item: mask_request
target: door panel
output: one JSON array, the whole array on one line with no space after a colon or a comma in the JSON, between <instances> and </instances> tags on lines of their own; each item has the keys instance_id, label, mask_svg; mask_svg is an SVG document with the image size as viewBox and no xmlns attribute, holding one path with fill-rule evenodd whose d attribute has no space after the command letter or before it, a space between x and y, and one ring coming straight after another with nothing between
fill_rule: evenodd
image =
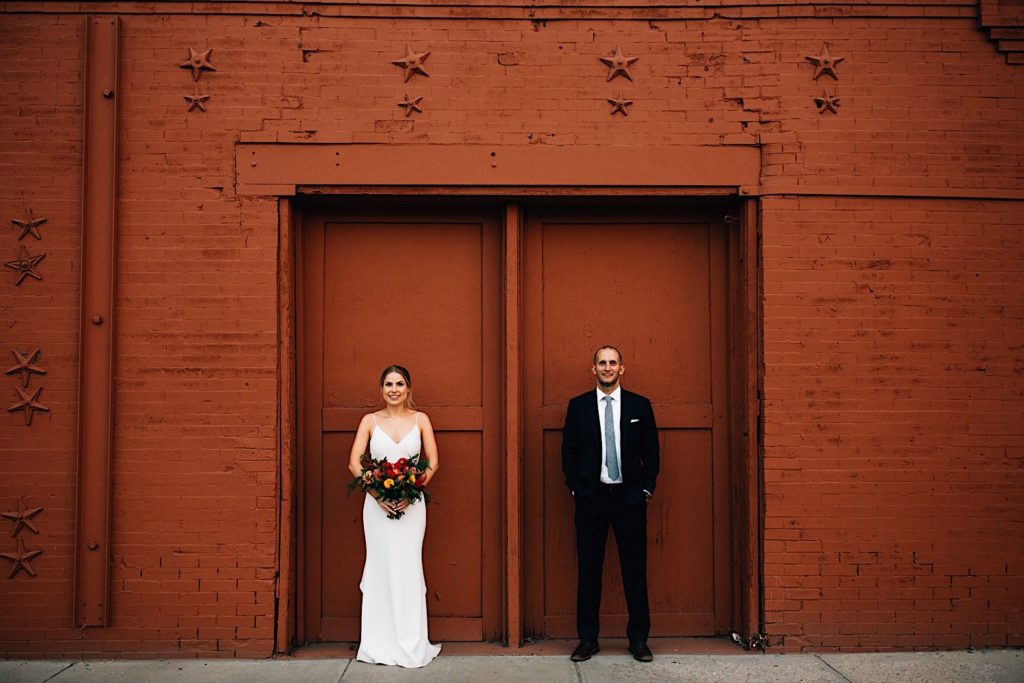
<instances>
[{"instance_id":1,"label":"door panel","mask_svg":"<svg viewBox=\"0 0 1024 683\"><path fill-rule=\"evenodd\" d=\"M659 213L545 213L532 214L526 226L524 276L525 400L524 528L527 635L568 638L575 635L576 565L572 502L561 473L561 428L568 399L594 386L590 356L602 344L612 344L624 351L624 386L650 397L654 405L662 449L662 465L657 496L649 507L649 578L653 636L709 635L722 632L730 616L729 536L726 413L724 229L717 223L697 214L682 219ZM626 612L613 537L608 538L601 626L607 635L624 635Z\"/></svg>"},{"instance_id":2,"label":"door panel","mask_svg":"<svg viewBox=\"0 0 1024 683\"><path fill-rule=\"evenodd\" d=\"M435 501L429 504L424 556L431 638L438 640L481 640L500 636L500 448L500 238L496 221L479 213L372 213L310 216L303 237L303 373L320 373L304 384L303 411L320 419L307 419L303 450L303 633L305 640L358 640L361 597L358 587L365 555L361 522L362 494L346 496L348 454L360 416L380 405L377 383L380 369L395 362L411 369L415 403L432 417L443 467L430 486Z\"/></svg>"},{"instance_id":3,"label":"door panel","mask_svg":"<svg viewBox=\"0 0 1024 683\"><path fill-rule=\"evenodd\" d=\"M414 368L415 395L433 399L444 397L443 406L481 406L483 398L482 312L484 295L490 293L482 280L484 237L483 224L432 220L389 220L379 215L372 221L327 223L325 235L325 271L330 281L325 289L324 408L376 405L379 397L374 382L367 382L366 375L385 367L395 356L423 361ZM488 246L497 247L496 235L487 234ZM496 279L499 263L493 262L489 276ZM497 281L488 284L493 291Z\"/></svg>"},{"instance_id":4,"label":"door panel","mask_svg":"<svg viewBox=\"0 0 1024 683\"><path fill-rule=\"evenodd\" d=\"M544 314L543 353L546 367L577 370L571 378L559 372L544 373L543 405L564 407L567 400L580 392L572 381L582 375L591 383L590 364L580 365L580 355L586 360L587 348L603 345L613 335L618 346L631 348L625 387L640 381L648 395L664 397L664 405L707 405L710 401L710 329L709 234L708 227L656 222L643 223L641 218L623 218L615 222L579 222L569 217L543 222L541 275L543 291L540 301ZM671 366L660 369L656 362L671 359ZM685 377L684 387L679 386L679 376Z\"/></svg>"}]
</instances>

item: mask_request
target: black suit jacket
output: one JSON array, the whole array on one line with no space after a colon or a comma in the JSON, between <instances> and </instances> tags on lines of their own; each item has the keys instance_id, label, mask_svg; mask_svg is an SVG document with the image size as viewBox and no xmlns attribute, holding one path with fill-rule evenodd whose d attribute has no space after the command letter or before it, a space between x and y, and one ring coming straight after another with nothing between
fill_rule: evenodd
<instances>
[{"instance_id":1,"label":"black suit jacket","mask_svg":"<svg viewBox=\"0 0 1024 683\"><path fill-rule=\"evenodd\" d=\"M641 395L623 389L620 420L621 470L627 502L638 502L644 499L643 490L654 493L660 465L660 450L654 413L649 400ZM576 496L586 496L596 492L600 481L603 435L600 428L596 390L593 389L570 400L563 429L562 464L567 487Z\"/></svg>"}]
</instances>

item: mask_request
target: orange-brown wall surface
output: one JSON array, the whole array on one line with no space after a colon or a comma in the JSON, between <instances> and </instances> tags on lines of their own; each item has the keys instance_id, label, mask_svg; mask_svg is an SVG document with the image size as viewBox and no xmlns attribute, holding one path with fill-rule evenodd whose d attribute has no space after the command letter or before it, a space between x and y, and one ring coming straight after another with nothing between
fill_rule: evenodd
<instances>
[{"instance_id":1,"label":"orange-brown wall surface","mask_svg":"<svg viewBox=\"0 0 1024 683\"><path fill-rule=\"evenodd\" d=\"M768 199L763 204L765 416L764 425L764 573L766 630L785 635L787 648L820 649L1012 646L1021 644L1022 500L1024 285L1024 219L1019 202L801 197Z\"/></svg>"},{"instance_id":2,"label":"orange-brown wall surface","mask_svg":"<svg viewBox=\"0 0 1024 683\"><path fill-rule=\"evenodd\" d=\"M43 550L12 578L15 560L0 560L0 656L270 656L275 648L277 604L281 494L279 395L278 199L236 190L235 145L250 142L593 146L757 145L761 152L761 182L736 192L760 202L763 341L762 627L773 645L790 651L1024 646L1024 64L991 27L1020 31L996 3L943 0L842 3L730 2L550 2L543 7L424 1L397 5L362 3L3 3L0 8L0 257L17 261L20 247L46 256L18 286L15 268L0 268L0 355L41 350L28 386L49 411L0 413L0 512L44 508L31 519L39 533L1 520L0 553ZM114 448L111 470L110 626L78 629L73 622L85 21L89 13L120 17ZM398 66L407 48L431 52L422 75L405 82ZM599 59L617 48L639 60L612 82ZM812 75L824 44L839 61L836 78ZM198 81L183 67L191 49L213 51ZM0 375L5 407L19 403L20 373ZM45 216L38 241L9 222ZM612 113L607 97L631 99L627 116ZM424 99L409 117L397 104L407 94ZM820 97L839 97L837 111L818 111ZM189 111L185 95L210 97Z\"/></svg>"}]
</instances>

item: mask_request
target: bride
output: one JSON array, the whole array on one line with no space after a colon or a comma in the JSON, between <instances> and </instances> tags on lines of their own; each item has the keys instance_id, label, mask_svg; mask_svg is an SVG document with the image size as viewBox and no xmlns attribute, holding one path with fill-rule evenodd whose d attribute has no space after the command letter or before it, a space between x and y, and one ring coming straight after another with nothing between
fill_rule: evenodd
<instances>
[{"instance_id":1,"label":"bride","mask_svg":"<svg viewBox=\"0 0 1024 683\"><path fill-rule=\"evenodd\" d=\"M410 505L408 501L391 502L377 499L370 492L366 495L363 507L363 523L366 548L366 559L360 586L362 592L361 635L357 661L414 668L425 666L437 656L441 647L430 643L428 636L425 583L422 566L422 547L426 524L426 506L422 501ZM411 408L412 383L408 370L393 364L384 370L379 381L385 407L362 418L350 453L349 470L355 478L361 475L360 457L368 451L374 458L395 461L422 453L430 463L422 482L427 485L437 472L439 462L435 439L429 417ZM387 517L403 510L404 515L397 519Z\"/></svg>"}]
</instances>

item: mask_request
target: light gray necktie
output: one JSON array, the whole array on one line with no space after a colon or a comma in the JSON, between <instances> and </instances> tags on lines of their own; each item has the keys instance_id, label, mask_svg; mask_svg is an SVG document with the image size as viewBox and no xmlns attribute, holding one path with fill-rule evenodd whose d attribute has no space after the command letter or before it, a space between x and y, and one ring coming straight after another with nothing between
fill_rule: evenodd
<instances>
[{"instance_id":1,"label":"light gray necktie","mask_svg":"<svg viewBox=\"0 0 1024 683\"><path fill-rule=\"evenodd\" d=\"M605 465L606 463L609 478L613 481L619 480L619 467L618 463L614 421L614 413L612 405L612 398L606 395L603 399L605 402L605 425L604 430L605 434L606 452Z\"/></svg>"}]
</instances>

